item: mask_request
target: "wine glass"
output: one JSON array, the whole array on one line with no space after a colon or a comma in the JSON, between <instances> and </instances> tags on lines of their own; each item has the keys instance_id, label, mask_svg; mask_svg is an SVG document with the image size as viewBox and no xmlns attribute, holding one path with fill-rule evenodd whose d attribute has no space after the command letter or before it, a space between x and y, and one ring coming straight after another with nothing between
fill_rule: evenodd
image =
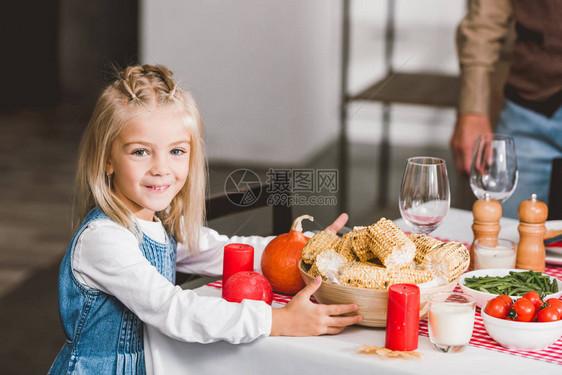
<instances>
[{"instance_id":1,"label":"wine glass","mask_svg":"<svg viewBox=\"0 0 562 375\"><path fill-rule=\"evenodd\" d=\"M432 157L413 157L408 159L402 180L399 198L399 206L401 215L415 233L424 234L428 234L437 228L449 211L450 203L450 196L449 185L445 161L443 159Z\"/></svg>"},{"instance_id":2,"label":"wine glass","mask_svg":"<svg viewBox=\"0 0 562 375\"><path fill-rule=\"evenodd\" d=\"M512 137L504 135L491 134L483 134L478 137L477 143L474 152L470 174L470 185L475 195L478 199L495 199L501 203L509 198L515 189L518 179L518 173L514 142Z\"/></svg>"}]
</instances>

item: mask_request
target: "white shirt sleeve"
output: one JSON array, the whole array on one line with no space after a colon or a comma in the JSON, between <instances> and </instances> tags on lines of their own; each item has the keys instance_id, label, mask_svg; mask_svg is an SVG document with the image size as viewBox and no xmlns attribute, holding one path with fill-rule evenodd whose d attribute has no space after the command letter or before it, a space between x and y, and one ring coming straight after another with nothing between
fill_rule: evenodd
<instances>
[{"instance_id":1,"label":"white shirt sleeve","mask_svg":"<svg viewBox=\"0 0 562 375\"><path fill-rule=\"evenodd\" d=\"M261 273L261 257L264 250L267 245L275 236L264 237L258 236L237 236L229 237L225 235L221 235L216 231L207 227L201 228L199 244L199 254L194 256L190 256L185 245L178 243L177 254L177 270L181 272L195 274L210 276L218 276L222 275L224 245L231 243L241 243L253 246L254 250L254 270Z\"/></svg>"},{"instance_id":2,"label":"white shirt sleeve","mask_svg":"<svg viewBox=\"0 0 562 375\"><path fill-rule=\"evenodd\" d=\"M78 239L74 253L72 265L76 278L88 288L97 289L114 296L132 311L145 323L153 326L169 337L183 341L205 343L223 340L233 343L249 342L257 338L269 335L271 328L271 307L264 302L246 300L241 303L231 303L216 297L203 297L190 290L182 290L179 286L175 286L159 273L142 254L134 235L125 228L108 220L101 220L92 223L85 229Z\"/></svg>"}]
</instances>

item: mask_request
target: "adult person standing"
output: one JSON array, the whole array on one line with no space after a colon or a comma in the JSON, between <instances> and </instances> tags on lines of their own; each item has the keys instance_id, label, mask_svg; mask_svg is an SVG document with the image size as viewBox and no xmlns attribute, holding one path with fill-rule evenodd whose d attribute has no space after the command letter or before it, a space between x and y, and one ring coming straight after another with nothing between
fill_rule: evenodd
<instances>
[{"instance_id":1,"label":"adult person standing","mask_svg":"<svg viewBox=\"0 0 562 375\"><path fill-rule=\"evenodd\" d=\"M468 12L457 28L457 48L461 71L461 87L457 120L451 141L451 145L458 171L465 175L469 173L473 151L479 134L492 132L489 110L491 75L499 59L501 47L514 21L516 36L511 56L510 70L504 90L505 100L496 128L496 132L514 137L519 171L519 181L514 193L503 205L504 216L517 218L517 208L521 201L530 197L531 193L536 193L539 199L547 202L552 160L562 155L562 0L470 0Z\"/></svg>"}]
</instances>

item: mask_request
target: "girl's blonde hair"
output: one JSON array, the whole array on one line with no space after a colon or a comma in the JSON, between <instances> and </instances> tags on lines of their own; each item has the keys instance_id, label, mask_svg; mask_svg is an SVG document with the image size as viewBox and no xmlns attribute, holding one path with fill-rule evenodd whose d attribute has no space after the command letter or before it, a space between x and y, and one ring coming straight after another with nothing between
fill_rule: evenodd
<instances>
[{"instance_id":1,"label":"girl's blonde hair","mask_svg":"<svg viewBox=\"0 0 562 375\"><path fill-rule=\"evenodd\" d=\"M157 213L165 228L177 241L185 243L190 253L197 253L199 232L204 220L205 212L205 195L206 167L203 147L201 117L199 109L191 95L179 86L172 78L172 72L163 66L144 65L142 66L131 66L120 72L115 80L101 93L79 147L75 197L75 209L78 226L91 209L97 206L110 218L135 233L140 240L141 233L135 224L133 214L115 194L111 186L111 178L106 172L112 144L130 120L148 110L158 110L183 111L185 123L191 134L189 172L186 183L181 190L173 199L167 210Z\"/></svg>"}]
</instances>

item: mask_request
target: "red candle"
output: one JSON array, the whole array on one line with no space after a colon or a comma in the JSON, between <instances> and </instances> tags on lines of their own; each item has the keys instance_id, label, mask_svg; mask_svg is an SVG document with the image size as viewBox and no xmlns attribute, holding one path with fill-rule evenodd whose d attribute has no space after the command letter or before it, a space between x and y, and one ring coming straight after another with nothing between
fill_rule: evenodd
<instances>
[{"instance_id":1,"label":"red candle","mask_svg":"<svg viewBox=\"0 0 562 375\"><path fill-rule=\"evenodd\" d=\"M233 244L229 244L224 247L223 268L223 276L222 283L225 284L229 277L238 272L243 271L253 271L254 259L254 249L251 245L234 243Z\"/></svg>"},{"instance_id":2,"label":"red candle","mask_svg":"<svg viewBox=\"0 0 562 375\"><path fill-rule=\"evenodd\" d=\"M418 345L419 312L420 310L420 291L418 286L409 284L394 284L388 290L388 304L387 315L386 336L385 345L388 349L402 351L409 351L417 349Z\"/></svg>"}]
</instances>

